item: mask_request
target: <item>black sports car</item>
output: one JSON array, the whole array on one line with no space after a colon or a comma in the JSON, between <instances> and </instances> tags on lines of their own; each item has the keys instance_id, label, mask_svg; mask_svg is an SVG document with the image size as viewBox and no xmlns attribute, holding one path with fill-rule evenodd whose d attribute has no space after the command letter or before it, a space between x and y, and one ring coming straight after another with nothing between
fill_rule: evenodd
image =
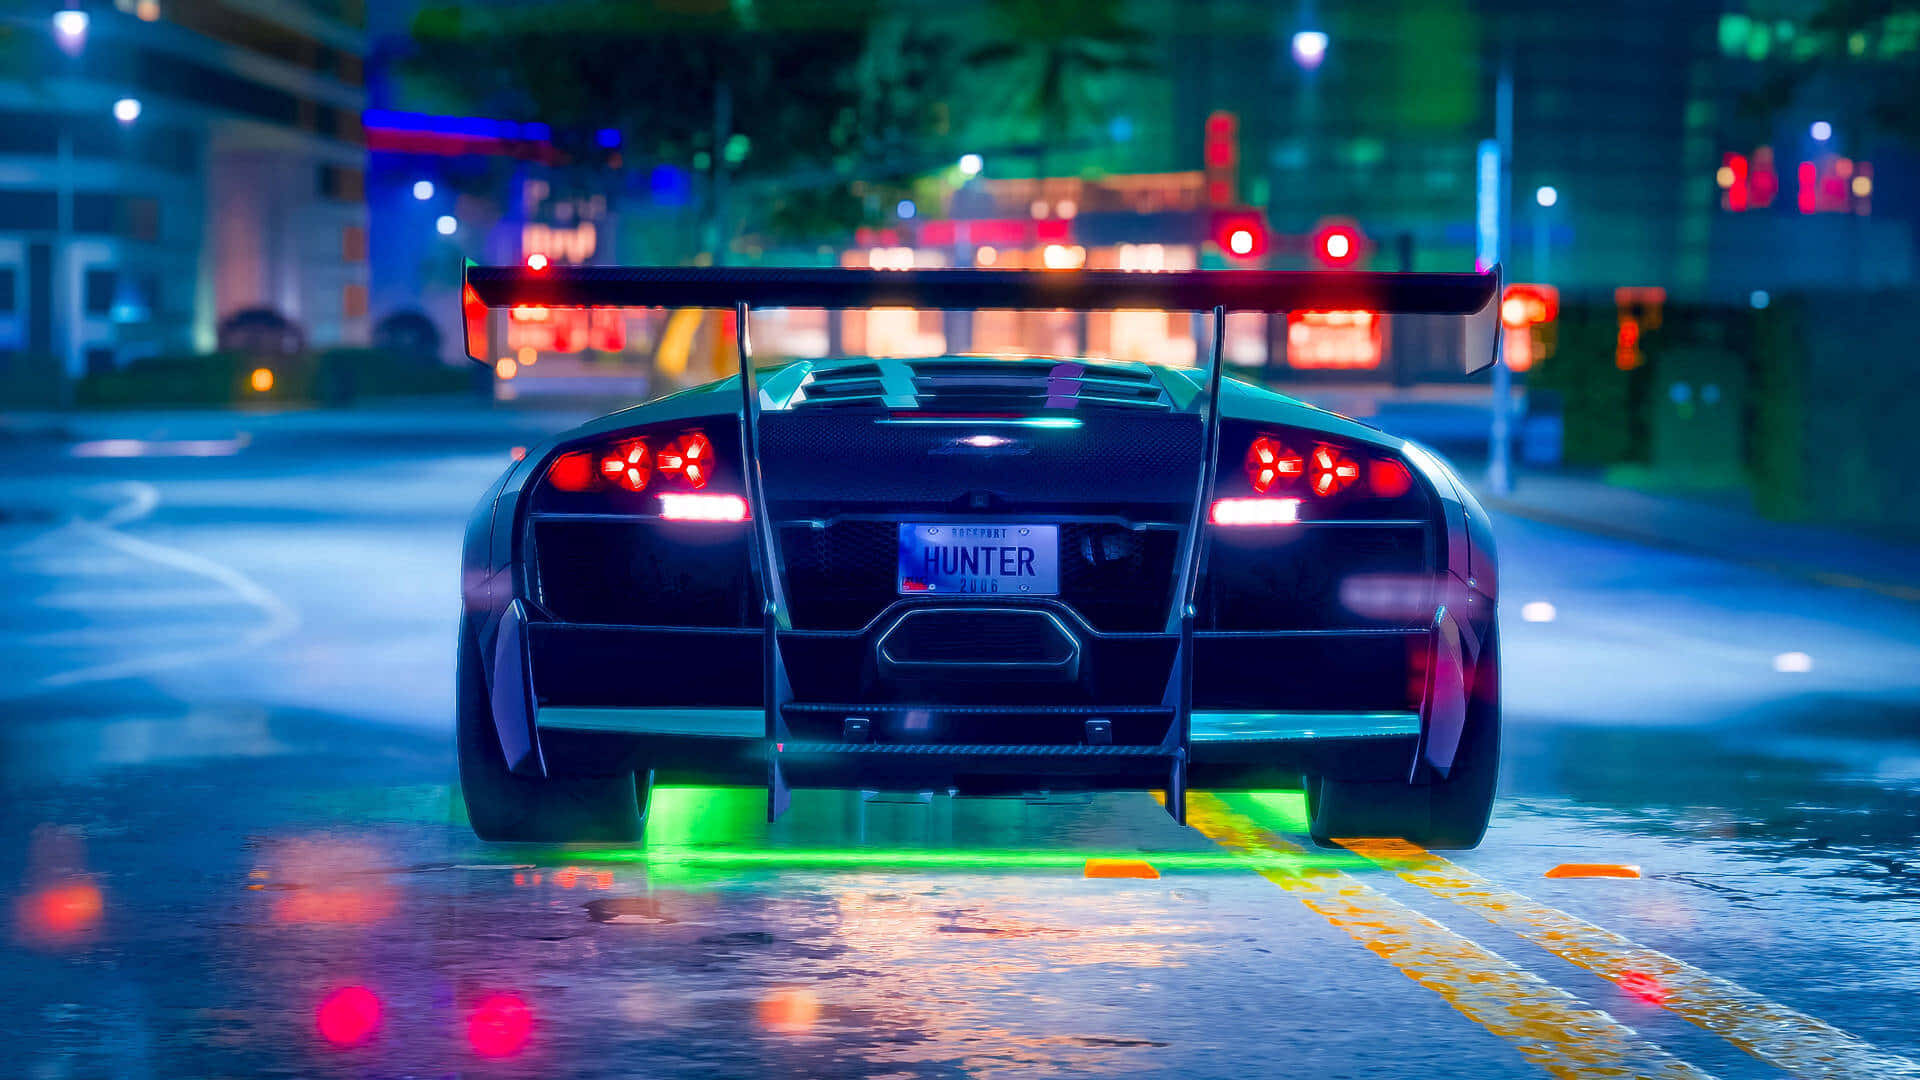
<instances>
[{"instance_id":1,"label":"black sports car","mask_svg":"<svg viewBox=\"0 0 1920 1080\"><path fill-rule=\"evenodd\" d=\"M1184 821L1186 790L1305 786L1314 838L1394 835L1442 849L1477 845L1488 822L1498 761L1500 714L1495 554L1485 514L1449 467L1404 439L1221 375L1220 345L1227 311L1350 310L1465 316L1453 341L1474 369L1494 361L1500 276L1232 271L1178 273L469 267L465 287L471 354L490 309L510 305L735 308L743 374L608 415L527 453L483 496L466 534L457 690L458 757L469 820L485 840L630 841L642 834L655 781L765 785L776 816L796 786L985 793L1082 788L1165 791L1168 811ZM1202 370L1078 359L964 357L815 359L755 372L746 332L751 307L1182 309L1211 313L1211 363Z\"/></svg>"}]
</instances>

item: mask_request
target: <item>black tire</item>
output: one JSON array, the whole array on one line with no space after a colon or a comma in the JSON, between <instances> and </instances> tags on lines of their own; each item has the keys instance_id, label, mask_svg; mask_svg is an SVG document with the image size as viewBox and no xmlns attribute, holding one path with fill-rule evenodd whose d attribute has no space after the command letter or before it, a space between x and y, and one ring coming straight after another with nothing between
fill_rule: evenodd
<instances>
[{"instance_id":1,"label":"black tire","mask_svg":"<svg viewBox=\"0 0 1920 1080\"><path fill-rule=\"evenodd\" d=\"M509 772L495 729L478 644L463 620L457 664L456 709L456 747L462 792L470 824L480 839L493 842L595 843L634 843L643 837L653 772L571 777L528 777Z\"/></svg>"},{"instance_id":2,"label":"black tire","mask_svg":"<svg viewBox=\"0 0 1920 1080\"><path fill-rule=\"evenodd\" d=\"M1355 782L1309 776L1305 780L1311 837L1319 846L1332 847L1334 838L1399 837L1431 850L1473 849L1481 842L1490 819L1498 778L1501 718L1498 630L1490 634L1473 677L1462 740L1449 778L1418 786L1399 781Z\"/></svg>"}]
</instances>

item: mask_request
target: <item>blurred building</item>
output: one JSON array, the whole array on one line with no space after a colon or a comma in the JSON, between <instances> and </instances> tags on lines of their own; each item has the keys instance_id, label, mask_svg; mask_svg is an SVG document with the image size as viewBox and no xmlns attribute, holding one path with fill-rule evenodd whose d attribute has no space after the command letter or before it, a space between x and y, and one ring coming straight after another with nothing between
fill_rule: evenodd
<instances>
[{"instance_id":1,"label":"blurred building","mask_svg":"<svg viewBox=\"0 0 1920 1080\"><path fill-rule=\"evenodd\" d=\"M1508 279L1551 282L1570 295L1606 296L1619 287L1659 287L1677 300L1745 301L1756 291L1879 288L1912 283L1920 200L1915 148L1873 125L1869 83L1920 78L1920 13L1895 14L1866 32L1835 32L1818 25L1822 4L1772 0L1656 0L1545 4L1508 0L1398 0L1346 5L1246 0L1134 0L1127 7L1155 44L1154 71L1119 79L1105 94L1114 119L1049 155L1054 171L1159 172L1202 165L1207 116L1225 110L1237 120L1237 153L1223 174L1236 199L1265 211L1277 238L1309 234L1340 218L1361 232L1361 266L1458 271L1475 261L1477 145L1495 136L1495 85L1503 65L1512 73L1513 113ZM1769 107L1754 100L1772 82L1793 87ZM1278 243L1270 266L1304 264ZM1023 161L1002 156L999 167L1019 169Z\"/></svg>"},{"instance_id":2,"label":"blurred building","mask_svg":"<svg viewBox=\"0 0 1920 1080\"><path fill-rule=\"evenodd\" d=\"M1545 313L1566 304L1619 306L1622 348L1662 303L1764 304L1770 294L1910 286L1915 279L1920 167L1913 148L1875 127L1866 84L1920 68L1920 16L1890 16L1870 32L1837 34L1817 21L1821 0L1646 0L1543 4L1518 0L1393 0L1343 5L1307 0L1113 0L1132 36L1027 35L1021 63L977 70L964 61L1006 10L985 0L914 0L885 10L947 39L958 127L928 140L907 200L891 181L867 186L869 228L826 236L762 236L749 209L727 252L708 252L700 225L709 165L647 158L645 133L571 132L572 165L549 170L554 150L542 125L471 116L376 78L368 119L375 316L419 305L453 340L458 259L683 262L708 257L790 264L1162 269L1242 266L1457 271L1475 266L1489 225L1481 174L1502 70L1510 74L1513 108L1505 259L1508 281L1549 285L1533 293ZM797 351L1088 350L1161 362L1191 358L1196 335L1185 319L1126 312L1079 318L890 311L834 320L795 314L784 342ZM1229 322L1228 360L1303 381L1444 379L1460 369L1445 332L1419 319L1320 311ZM617 364L589 321L535 312L511 317L496 358L552 374ZM664 329L627 338L624 357L675 344L638 364L671 376L703 351ZM403 56L410 2L375 11L375 32ZM1553 336L1521 328L1508 353L1523 340L1545 357ZM1118 57L1134 47L1144 62L1087 64L1073 57ZM1774 84L1793 88L1765 108L1751 99ZM1034 109L1034 95L1050 85L1062 98ZM1036 80L1057 60L1069 78ZM583 135L606 136L583 158Z\"/></svg>"},{"instance_id":3,"label":"blurred building","mask_svg":"<svg viewBox=\"0 0 1920 1080\"><path fill-rule=\"evenodd\" d=\"M139 356L215 348L222 323L241 313L268 308L309 346L364 341L368 335L367 236L362 135L364 16L360 0L120 0L12 5L0 19L6 62L0 64L0 354L55 358L71 373L105 368Z\"/></svg>"}]
</instances>

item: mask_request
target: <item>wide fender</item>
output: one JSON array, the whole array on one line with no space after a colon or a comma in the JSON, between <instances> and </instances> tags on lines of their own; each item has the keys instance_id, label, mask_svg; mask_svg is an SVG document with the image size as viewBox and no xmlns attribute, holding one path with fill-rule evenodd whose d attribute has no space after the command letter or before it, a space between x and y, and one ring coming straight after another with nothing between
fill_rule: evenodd
<instances>
[{"instance_id":1,"label":"wide fender","mask_svg":"<svg viewBox=\"0 0 1920 1080\"><path fill-rule=\"evenodd\" d=\"M510 603L501 619L493 650L494 668L490 694L491 713L505 760L511 772L531 776L546 776L546 768L535 728L535 698L531 663L527 639L525 609L517 598Z\"/></svg>"},{"instance_id":2,"label":"wide fender","mask_svg":"<svg viewBox=\"0 0 1920 1080\"><path fill-rule=\"evenodd\" d=\"M1464 732L1468 708L1468 660L1461 627L1447 607L1441 606L1430 632L1427 672L1421 706L1421 739L1410 779L1418 783L1429 771L1444 779L1449 775Z\"/></svg>"}]
</instances>

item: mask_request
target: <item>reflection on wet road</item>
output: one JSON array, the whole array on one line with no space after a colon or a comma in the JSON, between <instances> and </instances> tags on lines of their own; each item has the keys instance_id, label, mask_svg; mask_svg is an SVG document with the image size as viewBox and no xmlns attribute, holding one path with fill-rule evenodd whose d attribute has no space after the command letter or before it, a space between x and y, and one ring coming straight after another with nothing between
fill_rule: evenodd
<instances>
[{"instance_id":1,"label":"reflection on wet road","mask_svg":"<svg viewBox=\"0 0 1920 1080\"><path fill-rule=\"evenodd\" d=\"M1401 845L1312 850L1297 794L1200 796L1193 829L1176 828L1146 795L959 800L806 792L770 827L761 791L681 788L658 793L648 845L629 850L486 847L461 821L448 735L455 550L470 500L541 418L457 418L432 437L375 417L259 432L220 458L67 458L55 443L9 445L0 490L0 641L10 659L0 694L0 866L8 922L0 1001L8 1076L904 1076L1023 1075L1818 1076L1919 1076L1916 838L1920 825L1920 607L1516 521L1502 521L1511 711L1501 810L1485 847L1443 859ZM1565 862L1637 866L1639 878L1545 877Z\"/></svg>"}]
</instances>

